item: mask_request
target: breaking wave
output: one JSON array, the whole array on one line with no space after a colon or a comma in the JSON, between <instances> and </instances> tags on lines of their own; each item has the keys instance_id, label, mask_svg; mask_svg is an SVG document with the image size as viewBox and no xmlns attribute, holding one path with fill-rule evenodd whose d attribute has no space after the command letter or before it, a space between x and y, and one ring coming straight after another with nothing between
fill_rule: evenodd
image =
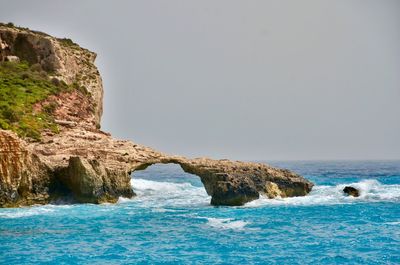
<instances>
[{"instance_id":1,"label":"breaking wave","mask_svg":"<svg viewBox=\"0 0 400 265\"><path fill-rule=\"evenodd\" d=\"M249 224L249 222L242 221L240 220L236 220L232 218L206 218L208 222L206 223L210 226L214 228L221 229L242 230L246 227L245 226Z\"/></svg>"},{"instance_id":2,"label":"breaking wave","mask_svg":"<svg viewBox=\"0 0 400 265\"><path fill-rule=\"evenodd\" d=\"M319 185L314 186L312 190L307 196L287 198L280 198L270 199L263 197L257 200L248 203L243 207L255 207L271 205L321 205L344 204L360 202L369 202L400 201L400 185L396 184L390 185L383 184L376 180L368 179L353 183L341 184L335 186ZM133 200L145 206L161 207L166 206L207 206L210 202L210 198L203 187L196 187L189 183L182 183L164 182L141 179L132 179L131 184L137 196L132 199L127 199L121 198L120 202L132 201ZM346 186L352 186L360 190L360 196L356 198L344 194L342 189Z\"/></svg>"},{"instance_id":3,"label":"breaking wave","mask_svg":"<svg viewBox=\"0 0 400 265\"><path fill-rule=\"evenodd\" d=\"M72 207L68 205L57 205L49 204L47 205L39 205L27 207L13 208L5 209L1 209L0 214L0 218L7 219L21 218L34 216L41 215L49 215L54 213L57 212L63 211L63 209L66 209Z\"/></svg>"},{"instance_id":4,"label":"breaking wave","mask_svg":"<svg viewBox=\"0 0 400 265\"><path fill-rule=\"evenodd\" d=\"M204 187L196 187L189 183L182 183L164 182L133 178L131 182L133 189L137 196L131 199L120 198L119 202L135 201L139 202L145 206L196 206L209 205L210 199L205 190Z\"/></svg>"},{"instance_id":5,"label":"breaking wave","mask_svg":"<svg viewBox=\"0 0 400 265\"><path fill-rule=\"evenodd\" d=\"M255 201L250 202L245 205L248 207L256 207L264 205L318 205L343 204L359 202L385 202L391 201L396 202L400 202L400 185L392 184L394 185L385 185L376 180L369 179L353 183L341 184L334 186L328 186L318 185L314 186L311 192L307 196L287 198L282 198L270 199L263 197ZM351 186L359 189L360 193L359 197L346 196L343 192L344 186Z\"/></svg>"},{"instance_id":6,"label":"breaking wave","mask_svg":"<svg viewBox=\"0 0 400 265\"><path fill-rule=\"evenodd\" d=\"M316 185L308 195L300 197L270 199L263 197L257 200L247 203L244 207L259 207L279 205L292 205L297 206L322 205L347 204L361 202L400 202L400 184L395 184L389 185L383 184L376 180L369 179L353 183L341 184L334 186ZM169 207L188 207L192 208L199 207L206 207L210 206L210 198L203 187L195 186L187 182L183 183L165 182L155 181L143 179L132 179L131 184L136 195L133 199L120 198L119 203L133 202L140 207L148 207L157 212L178 211ZM51 205L26 207L11 209L2 209L0 212L0 218L5 219L22 218L40 215L53 215L57 213L63 213L64 208L76 208L76 206L68 205ZM224 229L241 229L248 224L243 221L239 221L232 219L228 219L208 218L208 225L212 227ZM346 196L343 192L344 186L352 186L360 190L360 196L356 198L350 196ZM106 207L105 211L109 211L110 207ZM398 223L390 223L393 225L398 225Z\"/></svg>"}]
</instances>

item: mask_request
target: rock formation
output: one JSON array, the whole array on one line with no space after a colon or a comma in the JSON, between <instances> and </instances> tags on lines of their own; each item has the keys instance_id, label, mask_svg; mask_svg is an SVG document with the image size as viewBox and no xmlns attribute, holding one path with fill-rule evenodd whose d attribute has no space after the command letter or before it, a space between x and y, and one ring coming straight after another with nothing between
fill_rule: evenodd
<instances>
[{"instance_id":1,"label":"rock formation","mask_svg":"<svg viewBox=\"0 0 400 265\"><path fill-rule=\"evenodd\" d=\"M343 190L344 193L350 196L357 197L361 196L360 195L360 194L359 190L351 186L346 186Z\"/></svg>"},{"instance_id":2,"label":"rock formation","mask_svg":"<svg viewBox=\"0 0 400 265\"><path fill-rule=\"evenodd\" d=\"M100 76L94 62L96 55L69 40L55 38L46 34L12 26L0 24L0 61L5 60L6 56L15 56L22 61L27 61L31 65L39 64L43 69L47 69L49 77L64 81L67 85L76 84L79 89L64 91L53 95L35 104L34 111L40 110L50 102L57 102L51 115L58 128L57 133L46 128L41 133L40 141L33 141L19 137L15 133L8 130L0 130L0 207L7 207L47 203L60 198L71 198L77 202L88 203L116 202L120 196L130 198L134 196L130 182L132 171L142 170L153 164L160 163L170 163L179 164L185 172L199 176L207 192L211 197L211 205L240 205L258 198L262 195L272 198L277 197L305 196L310 191L313 184L299 175L284 169L278 169L261 163L257 163L201 158L190 159L180 156L169 155L129 141L115 139L99 129L102 110L102 102L103 90Z\"/></svg>"}]
</instances>

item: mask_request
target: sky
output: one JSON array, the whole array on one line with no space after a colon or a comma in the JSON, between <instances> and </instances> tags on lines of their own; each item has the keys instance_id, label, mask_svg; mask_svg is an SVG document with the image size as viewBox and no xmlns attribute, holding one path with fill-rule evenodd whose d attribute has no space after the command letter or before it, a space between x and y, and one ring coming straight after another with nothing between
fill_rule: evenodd
<instances>
[{"instance_id":1,"label":"sky","mask_svg":"<svg viewBox=\"0 0 400 265\"><path fill-rule=\"evenodd\" d=\"M247 1L224 0L190 1L163 0L123 1L82 0L77 1L44 0L38 1L0 0L0 21L42 31L58 37L67 37L98 54L96 62L103 79L105 93L102 129L120 138L133 140L164 152L195 157L202 156L248 160L400 159L400 0L274 0Z\"/></svg>"}]
</instances>

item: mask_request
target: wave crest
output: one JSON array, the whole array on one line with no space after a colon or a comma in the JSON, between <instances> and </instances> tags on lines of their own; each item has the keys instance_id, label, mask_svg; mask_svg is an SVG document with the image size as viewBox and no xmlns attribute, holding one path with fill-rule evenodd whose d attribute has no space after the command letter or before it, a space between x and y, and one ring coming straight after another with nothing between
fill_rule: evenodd
<instances>
[{"instance_id":1,"label":"wave crest","mask_svg":"<svg viewBox=\"0 0 400 265\"><path fill-rule=\"evenodd\" d=\"M245 226L249 224L249 222L247 222L239 220L235 220L231 218L205 218L208 220L207 224L213 228L222 229L227 230L225 229L238 230L243 230Z\"/></svg>"},{"instance_id":2,"label":"wave crest","mask_svg":"<svg viewBox=\"0 0 400 265\"><path fill-rule=\"evenodd\" d=\"M334 186L314 186L311 192L307 196L286 198L282 198L270 199L263 197L255 201L250 202L245 205L248 207L255 207L263 205L317 205L342 204L358 202L376 202L393 201L395 202L400 201L400 185L392 184L394 185L385 185L376 180L370 179L353 183L341 184ZM360 197L347 196L343 192L344 186L352 186L360 190Z\"/></svg>"},{"instance_id":3,"label":"wave crest","mask_svg":"<svg viewBox=\"0 0 400 265\"><path fill-rule=\"evenodd\" d=\"M143 179L133 178L131 182L134 192L138 195L131 200L122 198L118 202L136 201L145 206L153 206L157 207L168 206L184 206L209 205L210 198L203 187L196 187L189 183L162 182Z\"/></svg>"}]
</instances>

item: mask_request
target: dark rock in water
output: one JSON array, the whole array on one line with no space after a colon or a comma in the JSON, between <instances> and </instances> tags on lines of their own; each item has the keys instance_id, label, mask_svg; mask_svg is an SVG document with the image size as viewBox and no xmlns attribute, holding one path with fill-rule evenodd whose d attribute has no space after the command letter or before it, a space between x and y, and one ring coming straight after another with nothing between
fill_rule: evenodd
<instances>
[{"instance_id":1,"label":"dark rock in water","mask_svg":"<svg viewBox=\"0 0 400 265\"><path fill-rule=\"evenodd\" d=\"M343 190L344 193L350 196L357 197L361 196L360 195L360 194L359 190L355 188L350 186L346 186Z\"/></svg>"},{"instance_id":2,"label":"dark rock in water","mask_svg":"<svg viewBox=\"0 0 400 265\"><path fill-rule=\"evenodd\" d=\"M238 206L243 205L248 202L259 198L259 194L257 190L253 187L249 185L241 185L234 187L231 182L218 182L217 186L213 187L214 191L211 201L211 205L215 205Z\"/></svg>"}]
</instances>

